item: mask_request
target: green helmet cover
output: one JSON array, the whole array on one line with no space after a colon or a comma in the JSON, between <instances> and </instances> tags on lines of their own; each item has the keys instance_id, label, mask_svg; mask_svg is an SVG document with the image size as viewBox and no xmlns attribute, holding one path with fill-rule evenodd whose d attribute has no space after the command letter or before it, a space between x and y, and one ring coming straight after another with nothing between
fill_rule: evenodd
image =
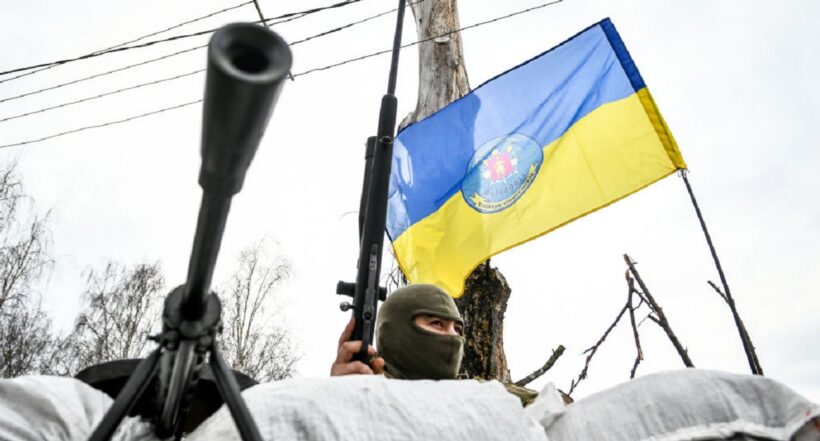
<instances>
[{"instance_id":1,"label":"green helmet cover","mask_svg":"<svg viewBox=\"0 0 820 441\"><path fill-rule=\"evenodd\" d=\"M435 380L456 379L463 354L464 338L460 336L442 335L420 328L415 322L416 317L423 315L430 315L463 323L453 298L435 285L421 284L413 284L398 289L389 295L379 311L376 323L376 335L378 354L385 359L385 370L388 375L401 379L428 379Z\"/></svg>"}]
</instances>

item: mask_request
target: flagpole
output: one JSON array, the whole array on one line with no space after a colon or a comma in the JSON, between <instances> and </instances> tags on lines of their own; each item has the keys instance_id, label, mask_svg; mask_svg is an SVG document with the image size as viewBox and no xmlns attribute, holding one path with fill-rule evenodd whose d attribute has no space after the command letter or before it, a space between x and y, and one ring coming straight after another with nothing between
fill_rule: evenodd
<instances>
[{"instance_id":1,"label":"flagpole","mask_svg":"<svg viewBox=\"0 0 820 441\"><path fill-rule=\"evenodd\" d=\"M745 353L751 370L754 375L763 375L762 367L760 365L747 331L738 313L725 276L710 235L707 228L702 214L687 177L687 169L681 169L680 174L684 182L700 223L720 278L725 294L724 298L729 306L731 311L742 342Z\"/></svg>"}]
</instances>

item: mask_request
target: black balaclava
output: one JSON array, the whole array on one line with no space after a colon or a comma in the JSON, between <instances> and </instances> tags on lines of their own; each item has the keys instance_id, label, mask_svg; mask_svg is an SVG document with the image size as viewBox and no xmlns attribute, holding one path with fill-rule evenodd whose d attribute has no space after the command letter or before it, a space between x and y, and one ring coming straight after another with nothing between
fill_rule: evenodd
<instances>
[{"instance_id":1,"label":"black balaclava","mask_svg":"<svg viewBox=\"0 0 820 441\"><path fill-rule=\"evenodd\" d=\"M401 379L429 379L434 380L455 379L458 373L463 353L464 338L460 336L441 335L422 329L415 324L416 316L429 315L462 322L454 301L448 294L434 285L415 284L399 288L388 296L379 311L376 326L378 352L385 361L385 370L389 376Z\"/></svg>"}]
</instances>

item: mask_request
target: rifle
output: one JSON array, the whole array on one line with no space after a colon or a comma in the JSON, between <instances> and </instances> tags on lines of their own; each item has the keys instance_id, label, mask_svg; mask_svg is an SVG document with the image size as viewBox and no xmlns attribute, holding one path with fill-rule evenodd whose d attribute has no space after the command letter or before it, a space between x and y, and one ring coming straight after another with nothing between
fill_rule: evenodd
<instances>
[{"instance_id":1,"label":"rifle","mask_svg":"<svg viewBox=\"0 0 820 441\"><path fill-rule=\"evenodd\" d=\"M205 92L203 103L202 158L199 182L203 192L186 282L169 293L164 302L162 333L153 338L159 345L150 355L137 364L104 417L91 436L92 441L108 440L124 418L143 397L152 383L157 394L152 402L155 431L160 438L181 437L191 396L195 395L197 382L208 367L221 397L228 406L243 440L262 440L261 436L241 396L237 380L223 359L217 347L217 338L222 329L220 300L211 290L211 282L232 198L242 187L245 175L259 144L292 63L291 50L281 37L266 28L249 24L230 24L214 32L209 43ZM89 368L104 371L121 360Z\"/></svg>"},{"instance_id":2,"label":"rifle","mask_svg":"<svg viewBox=\"0 0 820 441\"><path fill-rule=\"evenodd\" d=\"M351 296L354 303L342 302L340 308L343 312L352 309L355 323L351 341L362 340L361 350L353 358L366 364L368 360L367 350L372 343L375 330L375 322L378 300L386 299L386 289L380 286L380 275L387 211L388 188L391 171L392 154L397 108L395 92L404 13L406 0L399 0L387 93L382 97L376 137L369 137L366 144L365 167L359 214L359 230L360 246L356 281L352 284L342 281L337 283L337 294Z\"/></svg>"}]
</instances>

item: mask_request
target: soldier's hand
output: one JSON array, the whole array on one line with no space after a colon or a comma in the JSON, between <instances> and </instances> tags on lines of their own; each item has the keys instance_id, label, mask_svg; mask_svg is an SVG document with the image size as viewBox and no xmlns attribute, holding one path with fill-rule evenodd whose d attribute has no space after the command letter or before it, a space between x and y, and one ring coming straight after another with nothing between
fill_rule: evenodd
<instances>
[{"instance_id":1,"label":"soldier's hand","mask_svg":"<svg viewBox=\"0 0 820 441\"><path fill-rule=\"evenodd\" d=\"M374 357L376 353L374 346L368 346L368 356L371 357L369 365L362 362L353 360L354 355L358 353L362 346L362 341L348 341L353 333L355 323L355 319L351 318L340 337L338 347L337 356L331 368L331 376L336 376L356 374L362 374L369 375L382 373L384 366L384 360L380 357Z\"/></svg>"}]
</instances>

